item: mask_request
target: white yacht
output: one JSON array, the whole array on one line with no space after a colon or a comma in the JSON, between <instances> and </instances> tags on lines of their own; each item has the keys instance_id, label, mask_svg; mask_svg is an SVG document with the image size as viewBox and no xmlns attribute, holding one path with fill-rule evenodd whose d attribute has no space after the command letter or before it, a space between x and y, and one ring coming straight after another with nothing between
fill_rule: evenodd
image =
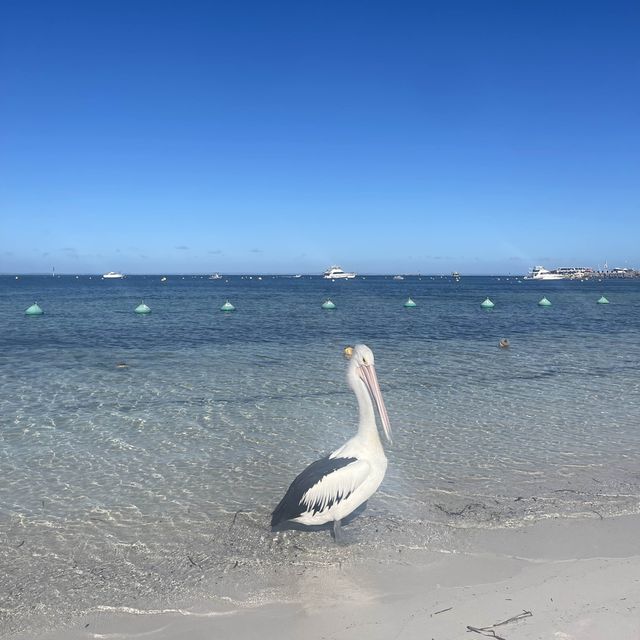
<instances>
[{"instance_id":1,"label":"white yacht","mask_svg":"<svg viewBox=\"0 0 640 640\"><path fill-rule=\"evenodd\" d=\"M117 272L112 272L112 271L105 274L103 274L102 278L105 279L124 279L124 274Z\"/></svg>"},{"instance_id":2,"label":"white yacht","mask_svg":"<svg viewBox=\"0 0 640 640\"><path fill-rule=\"evenodd\" d=\"M400 275L395 275L393 278L393 280L399 281L404 280L404 276Z\"/></svg>"},{"instance_id":3,"label":"white yacht","mask_svg":"<svg viewBox=\"0 0 640 640\"><path fill-rule=\"evenodd\" d=\"M345 272L340 266L333 265L324 272L323 277L326 279L352 279L356 277L356 273Z\"/></svg>"},{"instance_id":4,"label":"white yacht","mask_svg":"<svg viewBox=\"0 0 640 640\"><path fill-rule=\"evenodd\" d=\"M550 271L546 269L542 266L534 266L528 275L523 278L526 280L558 280L566 278L564 275L555 271Z\"/></svg>"},{"instance_id":5,"label":"white yacht","mask_svg":"<svg viewBox=\"0 0 640 640\"><path fill-rule=\"evenodd\" d=\"M210 276L209 275L209 280L218 280L223 279L223 275L222 277L219 273L215 273Z\"/></svg>"}]
</instances>

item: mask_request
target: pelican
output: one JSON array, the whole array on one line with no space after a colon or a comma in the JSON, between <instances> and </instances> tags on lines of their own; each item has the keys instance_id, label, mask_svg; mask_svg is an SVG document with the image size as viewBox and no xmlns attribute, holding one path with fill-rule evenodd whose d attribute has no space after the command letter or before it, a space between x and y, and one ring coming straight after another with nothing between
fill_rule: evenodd
<instances>
[{"instance_id":1,"label":"pelican","mask_svg":"<svg viewBox=\"0 0 640 640\"><path fill-rule=\"evenodd\" d=\"M357 434L327 456L309 465L291 484L285 495L273 512L271 526L276 527L281 523L289 521L306 525L321 525L332 521L335 541L341 542L341 521L369 499L380 486L387 468L387 461L377 429L374 411L374 401L387 439L391 444L391 428L387 412L378 383L374 365L374 355L370 348L361 344L354 347L350 354L345 348L345 355L350 358L347 374L347 381L357 399L359 411L359 422Z\"/></svg>"}]
</instances>

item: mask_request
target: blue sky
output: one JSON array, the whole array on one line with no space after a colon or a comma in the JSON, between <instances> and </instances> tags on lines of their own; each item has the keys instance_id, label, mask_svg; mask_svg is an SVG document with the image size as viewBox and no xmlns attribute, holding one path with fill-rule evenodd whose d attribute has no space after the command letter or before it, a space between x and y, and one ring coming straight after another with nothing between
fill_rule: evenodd
<instances>
[{"instance_id":1,"label":"blue sky","mask_svg":"<svg viewBox=\"0 0 640 640\"><path fill-rule=\"evenodd\" d=\"M533 265L640 266L640 10L636 3L470 1L466 2L129 2L58 2L7 2L0 18L0 272L49 272L90 273L119 270L129 273L198 272L316 273L333 263L364 273L522 273Z\"/></svg>"}]
</instances>

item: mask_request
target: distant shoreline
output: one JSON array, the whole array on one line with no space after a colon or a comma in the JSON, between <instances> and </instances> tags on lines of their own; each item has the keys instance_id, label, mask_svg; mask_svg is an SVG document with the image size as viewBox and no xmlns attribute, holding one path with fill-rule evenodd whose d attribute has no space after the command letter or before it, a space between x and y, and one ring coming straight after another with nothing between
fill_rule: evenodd
<instances>
[{"instance_id":1,"label":"distant shoreline","mask_svg":"<svg viewBox=\"0 0 640 640\"><path fill-rule=\"evenodd\" d=\"M289 278L294 279L298 276L305 278L313 278L324 279L321 273L313 273L291 274L292 273L235 272L224 274L221 279L229 277L254 277ZM0 272L0 277L47 277L51 278L62 277L89 277L101 279L103 274L97 273L59 273L53 274L42 272ZM208 278L210 273L180 273L159 272L155 273L126 273L124 278L131 277L195 277ZM528 274L515 273L497 273L493 274L462 274L459 278L523 278ZM602 272L594 272L593 276L585 279L605 278L610 279L629 279L640 278L640 270L624 275L620 275ZM451 278L451 273L402 273L404 278ZM366 277L385 278L393 278L397 273L358 273L356 278ZM563 280L570 280L568 277Z\"/></svg>"}]
</instances>

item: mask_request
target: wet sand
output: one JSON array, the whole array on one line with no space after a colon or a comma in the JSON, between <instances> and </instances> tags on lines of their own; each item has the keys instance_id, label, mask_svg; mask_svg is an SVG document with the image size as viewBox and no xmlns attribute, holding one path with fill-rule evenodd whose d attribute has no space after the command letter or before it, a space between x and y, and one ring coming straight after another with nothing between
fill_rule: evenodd
<instances>
[{"instance_id":1,"label":"wet sand","mask_svg":"<svg viewBox=\"0 0 640 640\"><path fill-rule=\"evenodd\" d=\"M536 639L571 640L634 639L640 638L640 515L600 519L596 514L589 520L558 519L542 521L522 528L469 531L469 550L461 553L442 553L406 548L394 558L390 555L309 570L283 566L277 577L281 594L287 594L279 601L254 604L201 602L183 609L168 608L140 612L132 602L129 608L94 611L75 620L63 629L28 635L33 640L68 640L150 638L155 640L270 639L355 639L452 640L462 638L494 637L509 640Z\"/></svg>"}]
</instances>

